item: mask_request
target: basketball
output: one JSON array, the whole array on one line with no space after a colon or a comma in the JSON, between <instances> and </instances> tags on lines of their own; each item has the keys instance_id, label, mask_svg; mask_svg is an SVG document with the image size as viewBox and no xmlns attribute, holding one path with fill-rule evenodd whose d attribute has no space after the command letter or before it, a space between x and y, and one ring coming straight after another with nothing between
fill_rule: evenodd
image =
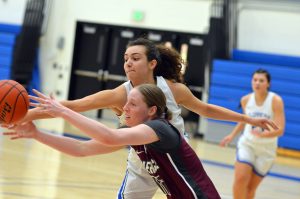
<instances>
[{"instance_id":1,"label":"basketball","mask_svg":"<svg viewBox=\"0 0 300 199\"><path fill-rule=\"evenodd\" d=\"M23 119L27 112L29 108L29 99L28 94L26 90L22 85L17 82L13 80L1 80L0 83L0 123L9 124L13 124Z\"/></svg>"}]
</instances>

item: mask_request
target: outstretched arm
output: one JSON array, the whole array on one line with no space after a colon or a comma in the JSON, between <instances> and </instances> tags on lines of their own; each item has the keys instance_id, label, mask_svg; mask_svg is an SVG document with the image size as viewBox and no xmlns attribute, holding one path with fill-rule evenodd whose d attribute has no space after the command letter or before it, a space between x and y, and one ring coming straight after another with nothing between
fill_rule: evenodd
<instances>
[{"instance_id":1,"label":"outstretched arm","mask_svg":"<svg viewBox=\"0 0 300 199\"><path fill-rule=\"evenodd\" d=\"M100 154L111 153L124 147L113 147L104 145L92 139L93 140L84 141L75 139L68 137L57 135L50 133L43 132L38 130L32 122L28 122L12 127L3 125L11 131L2 133L12 138L10 139L30 138L34 139L59 151L70 155L78 157L95 155Z\"/></svg>"},{"instance_id":2,"label":"outstretched arm","mask_svg":"<svg viewBox=\"0 0 300 199\"><path fill-rule=\"evenodd\" d=\"M239 122L235 127L230 134L226 136L221 140L220 145L221 146L225 147L226 146L230 143L231 143L234 138L244 129L245 125L245 123ZM244 113L245 113L245 108L247 103L249 99L249 95L250 97L249 93L248 95L242 97L240 103Z\"/></svg>"},{"instance_id":3,"label":"outstretched arm","mask_svg":"<svg viewBox=\"0 0 300 199\"><path fill-rule=\"evenodd\" d=\"M60 103L65 106L77 112L82 112L95 109L99 109L108 108L112 109L119 115L121 115L122 108L126 102L126 98L127 96L126 91L123 85L120 85L120 86L114 89L110 90L104 90L77 100L69 100L61 101ZM31 121L38 119L52 118L53 116L50 115L44 112L40 111L40 107L35 107L37 108L30 109L24 119L19 122L20 123Z\"/></svg>"},{"instance_id":4,"label":"outstretched arm","mask_svg":"<svg viewBox=\"0 0 300 199\"><path fill-rule=\"evenodd\" d=\"M130 128L114 129L110 128L106 126L101 123L84 116L79 113L75 112L68 108L62 105L62 104L55 100L53 96L48 97L38 91L34 90L34 92L40 97L30 96L32 100L39 102L37 103L31 103L32 106L39 107L41 108L40 111L51 115L54 117L60 117L62 118L79 129L85 134L103 144L110 146L138 145L151 143L160 140L156 134L153 129L146 125L142 124Z\"/></svg>"},{"instance_id":5,"label":"outstretched arm","mask_svg":"<svg viewBox=\"0 0 300 199\"><path fill-rule=\"evenodd\" d=\"M230 143L231 143L234 138L244 129L245 123L243 123L239 122L235 127L230 134L224 137L220 142L220 146L225 147Z\"/></svg>"},{"instance_id":6,"label":"outstretched arm","mask_svg":"<svg viewBox=\"0 0 300 199\"><path fill-rule=\"evenodd\" d=\"M237 122L248 123L254 126L258 126L265 129L269 129L268 125L274 129L278 129L277 125L273 122L273 121L261 118L252 118L244 114L242 114L235 112L223 107L211 104L208 104L203 102L194 96L190 90L184 85L179 83L175 83L171 88L175 98L178 104L182 105L188 109L202 116L218 120L231 121Z\"/></svg>"}]
</instances>

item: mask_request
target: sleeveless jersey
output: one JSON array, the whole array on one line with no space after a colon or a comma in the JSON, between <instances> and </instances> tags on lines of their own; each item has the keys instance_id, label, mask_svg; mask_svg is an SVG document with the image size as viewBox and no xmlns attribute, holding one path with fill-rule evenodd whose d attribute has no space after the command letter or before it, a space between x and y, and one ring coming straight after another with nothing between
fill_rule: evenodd
<instances>
[{"instance_id":1,"label":"sleeveless jersey","mask_svg":"<svg viewBox=\"0 0 300 199\"><path fill-rule=\"evenodd\" d=\"M170 89L165 79L161 76L157 76L156 78L157 82L157 86L162 90L165 95L166 99L166 103L168 108L172 113L172 120L169 121L172 125L176 127L183 135L184 131L184 122L182 117L181 116L181 109L177 104L171 90ZM131 81L128 81L122 84L126 87L127 95L128 95L131 89L133 88L130 82Z\"/></svg>"},{"instance_id":2,"label":"sleeveless jersey","mask_svg":"<svg viewBox=\"0 0 300 199\"><path fill-rule=\"evenodd\" d=\"M255 99L255 95L253 92L250 96L245 108L245 114L251 117L256 118L260 118L273 119L272 101L275 94L276 93L270 92L268 92L268 94L265 100L261 106L257 106ZM252 129L257 128L259 129L256 129L260 131L264 130L259 127L251 126L250 124L246 124L245 127L244 131L242 136L256 143L277 143L277 137L271 138L260 138L255 136L251 133Z\"/></svg>"}]
</instances>

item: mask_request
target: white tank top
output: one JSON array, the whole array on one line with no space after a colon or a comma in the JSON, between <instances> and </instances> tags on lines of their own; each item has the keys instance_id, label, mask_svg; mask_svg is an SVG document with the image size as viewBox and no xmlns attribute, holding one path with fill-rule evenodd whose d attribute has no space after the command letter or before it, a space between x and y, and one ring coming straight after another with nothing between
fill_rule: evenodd
<instances>
[{"instance_id":1,"label":"white tank top","mask_svg":"<svg viewBox=\"0 0 300 199\"><path fill-rule=\"evenodd\" d=\"M272 101L275 94L276 93L270 92L268 92L268 94L265 100L261 106L257 106L255 99L255 95L253 92L250 96L245 108L245 114L251 117L256 118L262 118L273 119ZM249 124L246 124L245 127L243 134L244 137L257 143L277 143L277 137L271 138L260 138L255 136L251 133L252 129L257 128L261 131L262 129L259 127L255 127Z\"/></svg>"},{"instance_id":2,"label":"white tank top","mask_svg":"<svg viewBox=\"0 0 300 199\"><path fill-rule=\"evenodd\" d=\"M165 79L161 76L158 76L156 77L157 81L157 86L162 90L166 97L168 110L169 109L172 113L172 120L170 120L170 123L174 125L183 135L184 131L184 121L182 117L181 116L181 109L177 104L173 95ZM122 84L125 86L127 92L127 96L132 88L133 88L129 80Z\"/></svg>"}]
</instances>

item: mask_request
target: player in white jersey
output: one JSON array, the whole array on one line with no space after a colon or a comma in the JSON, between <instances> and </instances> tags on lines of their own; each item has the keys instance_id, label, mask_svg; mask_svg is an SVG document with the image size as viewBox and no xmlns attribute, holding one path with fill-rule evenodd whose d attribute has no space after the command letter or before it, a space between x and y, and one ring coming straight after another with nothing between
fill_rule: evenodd
<instances>
[{"instance_id":1,"label":"player in white jersey","mask_svg":"<svg viewBox=\"0 0 300 199\"><path fill-rule=\"evenodd\" d=\"M276 156L277 142L278 137L282 135L284 131L285 125L284 105L280 96L270 91L269 90L271 77L267 70L259 69L254 72L252 79L252 86L253 92L241 98L241 102L242 108L246 115L255 118L265 118L274 120L279 128L275 129L270 128L270 130L263 129L254 125L239 123L237 125L232 132L221 141L221 145L225 146L229 143L243 130L243 133L240 137L237 144L237 156L235 166L235 178L233 188L234 199L253 199L257 188L265 176L271 168Z\"/></svg>"},{"instance_id":2,"label":"player in white jersey","mask_svg":"<svg viewBox=\"0 0 300 199\"><path fill-rule=\"evenodd\" d=\"M140 186L139 190L143 190L143 193L137 197L152 198L158 188L156 184L143 166L142 163L133 148L130 148L127 165L127 171L118 195L117 198L137 198L136 191L137 186ZM168 110L172 112L172 118L170 121L181 133L185 135L185 139L188 137L184 131L184 122L181 116L181 109L176 102L174 98L173 94L168 85L165 79L161 76L156 76L156 85L162 90L166 97L166 103ZM128 81L123 84L125 87L128 95L133 88L132 84ZM141 175L144 180L135 180L140 178ZM121 196L126 195L127 197Z\"/></svg>"},{"instance_id":3,"label":"player in white jersey","mask_svg":"<svg viewBox=\"0 0 300 199\"><path fill-rule=\"evenodd\" d=\"M166 84L162 87L168 99L168 107L173 113L175 120L171 121L182 134L184 132L183 121L180 115L180 105L202 116L219 120L242 122L250 123L250 124L264 128L268 128L266 124L277 128L273 121L266 119L258 118L254 119L242 114L237 113L222 107L205 103L195 97L189 89L182 82L181 68L183 64L183 60L175 49L167 47L163 45L156 45L147 39L139 38L129 43L124 54L124 69L127 77L132 87L147 83L150 84ZM112 90L104 90L80 99L60 102L65 106L75 111L80 112L96 109L111 108L118 116L122 115L124 106L127 100L127 94L126 85L123 84ZM145 173L140 163L136 161L138 159L130 156L133 154L131 152L128 160L127 168L134 168L132 169L127 169L126 175L118 196L119 198L134 199L152 198L158 188L157 186L147 173ZM98 154L103 145L94 139L87 141L75 141L66 137L63 147L56 147L56 149L75 156L88 156ZM23 122L35 119L48 118L51 116L43 114L38 107L32 110L30 110ZM46 139L45 143L55 148L55 146L49 144Z\"/></svg>"}]
</instances>

